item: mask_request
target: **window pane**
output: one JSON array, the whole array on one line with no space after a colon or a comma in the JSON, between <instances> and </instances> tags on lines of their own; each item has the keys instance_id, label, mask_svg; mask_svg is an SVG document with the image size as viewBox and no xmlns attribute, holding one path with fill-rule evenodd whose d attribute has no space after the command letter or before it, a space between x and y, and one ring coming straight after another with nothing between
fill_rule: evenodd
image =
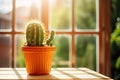
<instances>
[{"instance_id":1,"label":"window pane","mask_svg":"<svg viewBox=\"0 0 120 80\"><path fill-rule=\"evenodd\" d=\"M99 6L95 3L98 1L94 0L75 0L75 23L76 29L80 29L78 30L82 29L86 30L84 29L90 30L94 30L98 28L95 26L97 26L96 17L97 16L96 11L96 7L97 9L96 5Z\"/></svg>"},{"instance_id":2,"label":"window pane","mask_svg":"<svg viewBox=\"0 0 120 80\"><path fill-rule=\"evenodd\" d=\"M56 51L54 55L53 63L53 67L68 67L69 65L69 48L70 44L69 43L70 39L68 35L56 35L56 37L54 41L54 45L56 46Z\"/></svg>"},{"instance_id":3,"label":"window pane","mask_svg":"<svg viewBox=\"0 0 120 80\"><path fill-rule=\"evenodd\" d=\"M11 60L11 56L10 58L11 54L11 44L10 35L0 35L0 67L10 67L11 63L10 65Z\"/></svg>"},{"instance_id":4,"label":"window pane","mask_svg":"<svg viewBox=\"0 0 120 80\"><path fill-rule=\"evenodd\" d=\"M40 6L41 8L40 0L23 0L25 1L20 0L16 0L16 30L19 31L24 31L25 27L27 21L31 19L39 19L40 17Z\"/></svg>"},{"instance_id":5,"label":"window pane","mask_svg":"<svg viewBox=\"0 0 120 80\"><path fill-rule=\"evenodd\" d=\"M12 9L12 0L0 0L0 31L10 31L11 29L11 21L12 17L11 19Z\"/></svg>"},{"instance_id":6,"label":"window pane","mask_svg":"<svg viewBox=\"0 0 120 80\"><path fill-rule=\"evenodd\" d=\"M71 28L71 1L73 0L50 0L50 25L51 29L63 30L67 30Z\"/></svg>"},{"instance_id":7,"label":"window pane","mask_svg":"<svg viewBox=\"0 0 120 80\"><path fill-rule=\"evenodd\" d=\"M25 36L23 35L16 35L15 38L15 66L18 67L25 67L25 65L23 53L21 48L24 44L26 40L25 41Z\"/></svg>"},{"instance_id":8,"label":"window pane","mask_svg":"<svg viewBox=\"0 0 120 80\"><path fill-rule=\"evenodd\" d=\"M97 50L98 46L97 44L96 46L97 38L96 36L88 35L77 35L75 39L76 39L76 62L75 63L76 67L87 67L91 69L96 70L97 66L96 62L97 60L96 61L97 57L96 59L97 54Z\"/></svg>"}]
</instances>

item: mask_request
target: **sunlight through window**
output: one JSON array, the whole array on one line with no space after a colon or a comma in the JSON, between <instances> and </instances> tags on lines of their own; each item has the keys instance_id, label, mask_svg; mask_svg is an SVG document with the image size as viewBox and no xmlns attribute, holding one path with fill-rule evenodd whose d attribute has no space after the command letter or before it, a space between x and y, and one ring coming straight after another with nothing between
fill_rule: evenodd
<instances>
[{"instance_id":1,"label":"sunlight through window","mask_svg":"<svg viewBox=\"0 0 120 80\"><path fill-rule=\"evenodd\" d=\"M16 22L16 26L15 30L18 31L24 31L25 30L25 26L26 24L25 23L30 20L33 19L40 19L41 11L41 1L39 0L33 0L35 1L31 0L26 0L24 1L20 0L16 0L16 7L17 5L16 10L16 18L15 16L16 20L15 18Z\"/></svg>"},{"instance_id":2,"label":"sunlight through window","mask_svg":"<svg viewBox=\"0 0 120 80\"><path fill-rule=\"evenodd\" d=\"M20 0L16 0L16 5L17 3L16 7L27 6L27 7L31 7L33 3L38 7L42 6L41 5L41 1L39 0L23 0L25 1Z\"/></svg>"}]
</instances>

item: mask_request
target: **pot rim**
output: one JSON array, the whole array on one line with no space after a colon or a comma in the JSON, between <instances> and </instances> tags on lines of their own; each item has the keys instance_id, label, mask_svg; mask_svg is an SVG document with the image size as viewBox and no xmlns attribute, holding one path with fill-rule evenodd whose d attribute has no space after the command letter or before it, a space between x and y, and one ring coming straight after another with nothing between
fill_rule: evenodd
<instances>
[{"instance_id":1,"label":"pot rim","mask_svg":"<svg viewBox=\"0 0 120 80\"><path fill-rule=\"evenodd\" d=\"M36 51L34 52L38 51L42 51L46 50L47 51L51 51L52 50L53 51L57 48L54 46L43 46L45 47L41 46L22 46L22 51Z\"/></svg>"},{"instance_id":2,"label":"pot rim","mask_svg":"<svg viewBox=\"0 0 120 80\"><path fill-rule=\"evenodd\" d=\"M22 46L22 48L55 48L57 46Z\"/></svg>"}]
</instances>

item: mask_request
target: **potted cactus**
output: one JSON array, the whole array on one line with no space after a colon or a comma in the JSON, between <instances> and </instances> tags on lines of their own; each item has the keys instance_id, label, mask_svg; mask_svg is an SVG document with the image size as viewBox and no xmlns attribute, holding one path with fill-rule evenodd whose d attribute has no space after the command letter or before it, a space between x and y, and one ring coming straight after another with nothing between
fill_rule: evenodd
<instances>
[{"instance_id":1,"label":"potted cactus","mask_svg":"<svg viewBox=\"0 0 120 80\"><path fill-rule=\"evenodd\" d=\"M51 30L50 35L48 39L45 39L45 32L44 27L40 22L36 21L35 21L31 20L33 21L28 22L26 30L26 43L22 48L22 50L24 54L25 61L27 73L33 75L45 75L50 73L51 69L53 55L55 50L55 46L52 45L52 42L54 38L54 31L52 31Z\"/></svg>"}]
</instances>

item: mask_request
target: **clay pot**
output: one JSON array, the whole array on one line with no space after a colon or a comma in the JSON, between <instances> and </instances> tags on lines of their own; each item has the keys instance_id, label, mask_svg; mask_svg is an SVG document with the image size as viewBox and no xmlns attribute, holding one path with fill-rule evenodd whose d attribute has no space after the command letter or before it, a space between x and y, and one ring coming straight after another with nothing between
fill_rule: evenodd
<instances>
[{"instance_id":1,"label":"clay pot","mask_svg":"<svg viewBox=\"0 0 120 80\"><path fill-rule=\"evenodd\" d=\"M51 46L37 47L31 47L25 46L21 48L23 49L22 50L24 54L24 56L26 67L27 73L31 75L46 75L50 73L52 64L53 55L55 50L55 46Z\"/></svg>"}]
</instances>

